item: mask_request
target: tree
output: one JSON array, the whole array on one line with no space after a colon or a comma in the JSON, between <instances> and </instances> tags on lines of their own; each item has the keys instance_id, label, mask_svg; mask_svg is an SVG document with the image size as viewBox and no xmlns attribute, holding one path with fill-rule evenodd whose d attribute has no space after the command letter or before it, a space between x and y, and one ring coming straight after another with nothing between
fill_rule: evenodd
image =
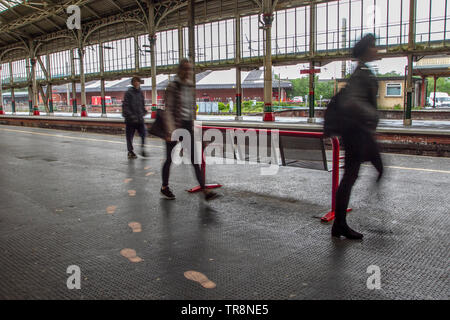
<instances>
[{"instance_id":1,"label":"tree","mask_svg":"<svg viewBox=\"0 0 450 320\"><path fill-rule=\"evenodd\" d=\"M436 87L436 91L439 92L444 92L450 95L450 78L446 78L442 77L437 79ZM430 78L427 78L428 82L428 86L427 89L428 95L433 92L434 92L434 80L432 77L428 77Z\"/></svg>"},{"instance_id":2,"label":"tree","mask_svg":"<svg viewBox=\"0 0 450 320\"><path fill-rule=\"evenodd\" d=\"M403 76L395 71L391 71L383 74L378 73L377 76L378 77L399 77Z\"/></svg>"},{"instance_id":3,"label":"tree","mask_svg":"<svg viewBox=\"0 0 450 320\"><path fill-rule=\"evenodd\" d=\"M315 93L316 99L319 99L321 94L323 99L329 99L333 96L334 90L333 85L334 87L334 80L326 81L319 81L318 76L315 76ZM296 79L290 80L292 84L292 96L300 96L304 97L304 96L309 94L309 77L303 77Z\"/></svg>"}]
</instances>

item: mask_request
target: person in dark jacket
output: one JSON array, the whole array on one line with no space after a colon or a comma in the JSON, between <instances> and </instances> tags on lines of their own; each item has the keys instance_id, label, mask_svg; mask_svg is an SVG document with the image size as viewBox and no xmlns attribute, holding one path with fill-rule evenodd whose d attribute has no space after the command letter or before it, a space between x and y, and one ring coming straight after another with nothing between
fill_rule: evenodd
<instances>
[{"instance_id":1,"label":"person in dark jacket","mask_svg":"<svg viewBox=\"0 0 450 320\"><path fill-rule=\"evenodd\" d=\"M193 123L196 107L196 103L194 99L194 88L192 83L193 71L193 67L189 60L183 59L180 63L176 78L168 84L166 91L166 107L164 119L166 131L166 160L162 169L162 186L160 191L163 196L168 199L176 199L169 186L169 179L170 169L172 162L172 152L179 141L171 141L172 132L177 129L185 129L191 134L191 160L195 173L196 177L203 192L205 200L211 200L217 197L218 194L205 188L205 180L199 164L196 164L194 160L195 149L194 144Z\"/></svg>"},{"instance_id":2,"label":"person in dark jacket","mask_svg":"<svg viewBox=\"0 0 450 320\"><path fill-rule=\"evenodd\" d=\"M136 131L137 131L141 138L141 156L147 157L144 147L146 132L144 117L147 113L145 106L145 101L143 93L140 88L141 80L139 77L133 77L131 81L132 87L129 88L125 95L122 108L122 114L125 119L126 127L126 137L128 153L128 159L134 159L138 157L135 155L132 141Z\"/></svg>"},{"instance_id":3,"label":"person in dark jacket","mask_svg":"<svg viewBox=\"0 0 450 320\"><path fill-rule=\"evenodd\" d=\"M344 236L349 239L362 239L364 235L351 229L346 222L346 214L352 188L357 178L361 164L366 161L370 161L378 171L378 177L377 182L381 179L383 171L383 165L374 134L379 121L376 99L378 89L378 85L376 77L365 63L375 60L377 56L377 50L375 47L375 37L370 34L365 36L357 43L353 49L353 54L354 58L358 59L358 66L349 79L345 92L339 102L339 112L342 120L341 127L341 134L345 150L345 161L344 174L337 191L336 198L336 206L335 219L332 228L332 236L337 237Z\"/></svg>"}]
</instances>

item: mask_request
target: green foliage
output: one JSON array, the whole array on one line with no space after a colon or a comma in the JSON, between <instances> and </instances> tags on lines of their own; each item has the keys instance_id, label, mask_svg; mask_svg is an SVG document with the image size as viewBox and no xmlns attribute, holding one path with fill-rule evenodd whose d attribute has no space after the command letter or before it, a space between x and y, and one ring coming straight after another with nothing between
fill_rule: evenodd
<instances>
[{"instance_id":1,"label":"green foliage","mask_svg":"<svg viewBox=\"0 0 450 320\"><path fill-rule=\"evenodd\" d=\"M437 80L436 87L436 91L439 92L444 92L450 95L450 78L438 78ZM434 92L434 79L430 77L431 78L427 78L428 80L428 85L427 89L428 95L429 97L430 93Z\"/></svg>"},{"instance_id":2,"label":"green foliage","mask_svg":"<svg viewBox=\"0 0 450 320\"><path fill-rule=\"evenodd\" d=\"M256 102L256 104L254 106L252 101L243 101L242 104L242 112L249 112L254 113L259 112L263 112L263 110L264 102Z\"/></svg>"},{"instance_id":3,"label":"green foliage","mask_svg":"<svg viewBox=\"0 0 450 320\"><path fill-rule=\"evenodd\" d=\"M229 110L229 104L225 104L221 102L218 103L219 112L228 112Z\"/></svg>"},{"instance_id":4,"label":"green foliage","mask_svg":"<svg viewBox=\"0 0 450 320\"><path fill-rule=\"evenodd\" d=\"M383 74L379 73L378 72L377 77L392 77L403 76L395 71L391 71L389 72Z\"/></svg>"},{"instance_id":5,"label":"green foliage","mask_svg":"<svg viewBox=\"0 0 450 320\"><path fill-rule=\"evenodd\" d=\"M401 110L402 108L403 107L399 104L394 105L394 108L392 109L397 110Z\"/></svg>"},{"instance_id":6,"label":"green foliage","mask_svg":"<svg viewBox=\"0 0 450 320\"><path fill-rule=\"evenodd\" d=\"M323 96L322 99L329 99L333 96L334 90L334 80L326 81L320 81L316 75L315 80L315 100L319 100L321 95ZM300 78L291 80L292 86L292 92L291 96L300 96L304 97L309 94L309 77Z\"/></svg>"}]
</instances>

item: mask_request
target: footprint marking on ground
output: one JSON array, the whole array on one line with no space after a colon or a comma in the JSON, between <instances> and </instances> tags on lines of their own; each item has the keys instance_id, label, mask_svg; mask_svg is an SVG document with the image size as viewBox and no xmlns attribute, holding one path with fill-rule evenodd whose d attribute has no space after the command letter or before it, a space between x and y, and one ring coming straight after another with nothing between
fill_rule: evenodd
<instances>
[{"instance_id":1,"label":"footprint marking on ground","mask_svg":"<svg viewBox=\"0 0 450 320\"><path fill-rule=\"evenodd\" d=\"M143 259L137 256L137 254L135 250L133 249L127 248L120 250L120 254L126 258L131 262L135 263L143 261Z\"/></svg>"},{"instance_id":2,"label":"footprint marking on ground","mask_svg":"<svg viewBox=\"0 0 450 320\"><path fill-rule=\"evenodd\" d=\"M118 206L111 205L113 206L108 206L106 209L107 213L110 214L116 213L115 212L115 211L117 207Z\"/></svg>"},{"instance_id":3,"label":"footprint marking on ground","mask_svg":"<svg viewBox=\"0 0 450 320\"><path fill-rule=\"evenodd\" d=\"M216 284L207 278L207 276L199 272L190 270L192 271L186 271L184 274L185 277L190 280L197 282L205 288L210 289L212 289L216 287Z\"/></svg>"},{"instance_id":4,"label":"footprint marking on ground","mask_svg":"<svg viewBox=\"0 0 450 320\"><path fill-rule=\"evenodd\" d=\"M128 183L132 181L134 179L130 178L126 178L125 180L124 178L124 183Z\"/></svg>"},{"instance_id":5,"label":"footprint marking on ground","mask_svg":"<svg viewBox=\"0 0 450 320\"><path fill-rule=\"evenodd\" d=\"M134 197L136 194L136 190L128 190L128 193L130 197Z\"/></svg>"},{"instance_id":6,"label":"footprint marking on ground","mask_svg":"<svg viewBox=\"0 0 450 320\"><path fill-rule=\"evenodd\" d=\"M133 232L140 232L142 231L142 227L140 223L138 222L131 222L127 225L132 229Z\"/></svg>"}]
</instances>

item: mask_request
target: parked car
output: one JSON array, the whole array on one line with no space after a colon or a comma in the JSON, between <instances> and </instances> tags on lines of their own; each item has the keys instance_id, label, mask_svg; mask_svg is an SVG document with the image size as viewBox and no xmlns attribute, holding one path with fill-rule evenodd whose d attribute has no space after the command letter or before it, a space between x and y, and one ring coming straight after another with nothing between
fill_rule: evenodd
<instances>
[{"instance_id":1,"label":"parked car","mask_svg":"<svg viewBox=\"0 0 450 320\"><path fill-rule=\"evenodd\" d=\"M432 92L428 98L428 104L431 106L435 105L437 107L449 107L449 103L450 99L448 94L444 92L435 92L437 93ZM434 103L434 97L436 97L436 101Z\"/></svg>"},{"instance_id":2,"label":"parked car","mask_svg":"<svg viewBox=\"0 0 450 320\"><path fill-rule=\"evenodd\" d=\"M303 103L303 97L299 96L294 96L296 97L293 97L292 101L294 102Z\"/></svg>"},{"instance_id":3,"label":"parked car","mask_svg":"<svg viewBox=\"0 0 450 320\"><path fill-rule=\"evenodd\" d=\"M435 106L437 108L449 108L450 106L450 97L436 97L436 101ZM432 103L431 106L433 105Z\"/></svg>"}]
</instances>

